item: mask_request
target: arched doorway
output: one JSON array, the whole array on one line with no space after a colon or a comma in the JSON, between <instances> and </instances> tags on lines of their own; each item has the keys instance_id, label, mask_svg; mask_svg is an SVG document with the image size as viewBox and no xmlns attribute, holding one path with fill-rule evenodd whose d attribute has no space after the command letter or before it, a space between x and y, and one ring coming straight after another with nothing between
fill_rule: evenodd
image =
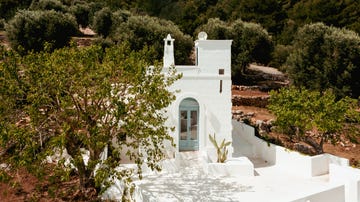
<instances>
[{"instance_id":1,"label":"arched doorway","mask_svg":"<svg viewBox=\"0 0 360 202\"><path fill-rule=\"evenodd\" d=\"M199 105L197 101L195 99L191 98L187 98L181 101L179 108L179 151L195 151L199 149Z\"/></svg>"}]
</instances>

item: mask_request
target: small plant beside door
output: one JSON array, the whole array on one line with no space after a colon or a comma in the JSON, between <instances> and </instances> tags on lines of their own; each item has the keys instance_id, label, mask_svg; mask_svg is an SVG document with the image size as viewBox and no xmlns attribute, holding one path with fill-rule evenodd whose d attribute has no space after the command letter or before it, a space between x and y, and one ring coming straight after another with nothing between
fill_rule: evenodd
<instances>
[{"instance_id":1,"label":"small plant beside door","mask_svg":"<svg viewBox=\"0 0 360 202\"><path fill-rule=\"evenodd\" d=\"M215 133L212 137L209 133L209 138L212 143L215 147L217 151L217 163L223 163L225 162L227 158L228 152L227 145L228 147L231 143L230 141L226 142L225 141L225 137L222 141L221 144L218 144L216 140L216 136Z\"/></svg>"}]
</instances>

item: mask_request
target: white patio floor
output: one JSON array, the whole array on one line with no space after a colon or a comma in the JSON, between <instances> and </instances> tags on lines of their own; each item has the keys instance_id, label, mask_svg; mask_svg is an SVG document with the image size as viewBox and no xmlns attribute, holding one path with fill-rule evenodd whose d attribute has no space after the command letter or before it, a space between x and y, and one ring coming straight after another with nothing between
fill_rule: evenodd
<instances>
[{"instance_id":1,"label":"white patio floor","mask_svg":"<svg viewBox=\"0 0 360 202\"><path fill-rule=\"evenodd\" d=\"M166 202L173 201L229 201L252 202L285 202L294 201L303 197L335 187L336 185L329 183L328 176L326 175L310 178L304 178L288 174L275 166L270 166L260 159L249 159L253 162L255 169L255 176L236 177L222 177L216 178L208 175L204 169L206 165L197 152L185 152L180 154L181 159L180 164L167 166L171 169L164 168L163 172L151 174L144 176L143 180L135 182L138 188L143 201L162 201Z\"/></svg>"}]
</instances>

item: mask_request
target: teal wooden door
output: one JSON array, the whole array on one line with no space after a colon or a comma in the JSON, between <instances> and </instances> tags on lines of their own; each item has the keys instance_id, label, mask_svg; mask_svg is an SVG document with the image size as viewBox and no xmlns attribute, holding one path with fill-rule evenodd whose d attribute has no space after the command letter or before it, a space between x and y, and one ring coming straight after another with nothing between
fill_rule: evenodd
<instances>
[{"instance_id":1,"label":"teal wooden door","mask_svg":"<svg viewBox=\"0 0 360 202\"><path fill-rule=\"evenodd\" d=\"M182 151L191 151L198 150L199 148L199 107L197 101L193 99L189 98L187 98L181 102L179 112L179 120L180 124L179 129L180 127L179 142L179 150Z\"/></svg>"}]
</instances>

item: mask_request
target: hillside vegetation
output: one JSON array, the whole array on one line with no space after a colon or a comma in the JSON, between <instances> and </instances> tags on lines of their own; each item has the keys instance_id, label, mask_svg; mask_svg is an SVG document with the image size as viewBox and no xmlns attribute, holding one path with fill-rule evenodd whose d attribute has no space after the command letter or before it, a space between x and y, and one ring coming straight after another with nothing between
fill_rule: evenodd
<instances>
[{"instance_id":1,"label":"hillside vegetation","mask_svg":"<svg viewBox=\"0 0 360 202\"><path fill-rule=\"evenodd\" d=\"M176 40L175 56L177 64L191 64L192 41L202 29L209 33L210 38L234 40L232 57L233 81L237 84L246 84L249 80L246 70L249 63L255 63L277 67L288 73L295 85L320 90L334 88L338 96L350 96L356 99L360 94L357 89L359 84L356 79L359 73L359 59L360 8L360 2L356 0L226 0L191 0L185 1L169 0L165 1L147 0L125 1L97 0L36 0L18 1L0 0L0 27L6 28L13 48L21 50L39 50L47 44L48 49L67 46L71 35L80 35L73 31L75 19L78 27L91 27L102 38L97 42L105 46L121 43L129 43L132 49L139 50L144 46L153 47L155 51L153 59L162 60L162 40L169 32ZM310 38L304 35L307 26L321 22L322 26L313 26L316 38ZM304 51L304 47L301 43L321 52L315 54L311 51ZM42 14L46 10L52 10L60 14ZM63 21L50 20L62 15ZM39 36L37 29L46 29L43 34ZM301 60L297 59L299 51L304 52ZM60 26L68 26L61 29L53 29ZM293 74L300 69L300 75ZM304 59L313 56L312 60ZM310 61L306 65L303 61ZM323 61L314 61L319 58ZM330 32L331 38L327 37ZM29 19L24 21L18 19Z\"/></svg>"}]
</instances>

